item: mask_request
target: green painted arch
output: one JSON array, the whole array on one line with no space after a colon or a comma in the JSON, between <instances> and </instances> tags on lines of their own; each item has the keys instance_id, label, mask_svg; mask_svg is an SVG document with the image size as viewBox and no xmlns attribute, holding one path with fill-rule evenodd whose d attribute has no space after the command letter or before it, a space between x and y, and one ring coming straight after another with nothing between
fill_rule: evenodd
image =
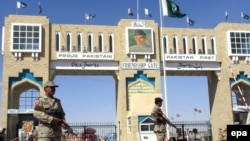
<instances>
[{"instance_id":1,"label":"green painted arch","mask_svg":"<svg viewBox=\"0 0 250 141\"><path fill-rule=\"evenodd\" d=\"M22 72L19 73L17 77L9 77L9 86L10 88L15 87L18 85L19 85L24 82L28 82L34 85L34 86L41 87L42 87L43 81L42 77L35 77L33 73L29 71L31 70L28 69L23 69Z\"/></svg>"},{"instance_id":2,"label":"green painted arch","mask_svg":"<svg viewBox=\"0 0 250 141\"><path fill-rule=\"evenodd\" d=\"M246 75L244 71L240 71L239 74L237 74L235 78L230 78L229 80L231 88L238 83L241 82L245 84L250 86L250 79L247 74Z\"/></svg>"},{"instance_id":3,"label":"green painted arch","mask_svg":"<svg viewBox=\"0 0 250 141\"><path fill-rule=\"evenodd\" d=\"M138 80L142 80L148 83L154 87L155 87L155 78L146 77L148 76L142 72L144 71L138 71L137 74L133 75L135 76L131 78L130 76L130 78L126 78L126 85L128 86Z\"/></svg>"}]
</instances>

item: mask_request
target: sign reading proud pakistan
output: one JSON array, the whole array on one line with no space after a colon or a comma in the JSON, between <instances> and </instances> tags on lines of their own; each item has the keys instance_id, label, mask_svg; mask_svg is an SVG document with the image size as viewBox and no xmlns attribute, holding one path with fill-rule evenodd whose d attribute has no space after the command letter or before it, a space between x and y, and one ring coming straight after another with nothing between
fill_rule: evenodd
<instances>
[{"instance_id":1,"label":"sign reading proud pakistan","mask_svg":"<svg viewBox=\"0 0 250 141\"><path fill-rule=\"evenodd\" d=\"M114 60L114 54L112 53L57 53L57 59L79 59L94 60Z\"/></svg>"}]
</instances>

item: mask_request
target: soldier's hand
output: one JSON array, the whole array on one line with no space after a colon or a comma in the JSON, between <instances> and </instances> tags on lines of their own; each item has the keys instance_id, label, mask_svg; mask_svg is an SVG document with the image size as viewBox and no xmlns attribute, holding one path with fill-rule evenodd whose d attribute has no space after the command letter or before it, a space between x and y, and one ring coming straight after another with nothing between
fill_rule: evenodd
<instances>
[{"instance_id":1,"label":"soldier's hand","mask_svg":"<svg viewBox=\"0 0 250 141\"><path fill-rule=\"evenodd\" d=\"M69 126L64 120L61 124L61 127L64 129L68 128Z\"/></svg>"},{"instance_id":2,"label":"soldier's hand","mask_svg":"<svg viewBox=\"0 0 250 141\"><path fill-rule=\"evenodd\" d=\"M53 118L53 120L51 122L52 125L56 126L60 125L61 121L61 120L57 118Z\"/></svg>"},{"instance_id":3,"label":"soldier's hand","mask_svg":"<svg viewBox=\"0 0 250 141\"><path fill-rule=\"evenodd\" d=\"M63 123L62 122L61 126L64 130L65 129L68 127Z\"/></svg>"},{"instance_id":4,"label":"soldier's hand","mask_svg":"<svg viewBox=\"0 0 250 141\"><path fill-rule=\"evenodd\" d=\"M177 127L172 123L170 123L170 127L171 126L175 128Z\"/></svg>"},{"instance_id":5,"label":"soldier's hand","mask_svg":"<svg viewBox=\"0 0 250 141\"><path fill-rule=\"evenodd\" d=\"M40 106L40 101L38 100L36 100L34 106L35 109Z\"/></svg>"},{"instance_id":6,"label":"soldier's hand","mask_svg":"<svg viewBox=\"0 0 250 141\"><path fill-rule=\"evenodd\" d=\"M162 121L166 120L162 117L159 117L160 122L161 121Z\"/></svg>"}]
</instances>

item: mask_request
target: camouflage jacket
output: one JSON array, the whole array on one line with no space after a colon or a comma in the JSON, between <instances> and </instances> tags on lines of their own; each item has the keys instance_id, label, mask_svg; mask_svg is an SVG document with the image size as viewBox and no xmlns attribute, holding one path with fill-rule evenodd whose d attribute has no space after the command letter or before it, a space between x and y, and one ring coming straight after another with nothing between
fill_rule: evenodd
<instances>
[{"instance_id":1,"label":"camouflage jacket","mask_svg":"<svg viewBox=\"0 0 250 141\"><path fill-rule=\"evenodd\" d=\"M38 137L57 137L61 136L62 132L61 126L60 125L56 126L55 125L51 125L51 122L55 116L54 114L55 112L57 116L56 117L61 119L64 120L65 118L65 114L61 104L60 100L56 98L51 98L46 96L42 96L37 99L36 103L38 103L38 105L35 105L34 112L34 117L39 120L38 135ZM42 107L43 110L37 110L36 106L41 107ZM51 112L53 111L54 113Z\"/></svg>"},{"instance_id":2,"label":"camouflage jacket","mask_svg":"<svg viewBox=\"0 0 250 141\"><path fill-rule=\"evenodd\" d=\"M154 125L154 132L166 132L166 121L163 121L159 120L159 116L160 118L161 116L167 120L169 120L163 112L160 107L159 107L155 105L153 108L152 112L151 113L151 114L154 119L155 124Z\"/></svg>"}]
</instances>

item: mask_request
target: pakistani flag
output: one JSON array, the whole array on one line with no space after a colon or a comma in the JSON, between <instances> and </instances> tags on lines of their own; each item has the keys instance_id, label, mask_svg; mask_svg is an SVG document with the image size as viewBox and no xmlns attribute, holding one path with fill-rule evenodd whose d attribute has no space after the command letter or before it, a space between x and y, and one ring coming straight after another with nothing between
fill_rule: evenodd
<instances>
[{"instance_id":1,"label":"pakistani flag","mask_svg":"<svg viewBox=\"0 0 250 141\"><path fill-rule=\"evenodd\" d=\"M41 5L39 1L38 5L39 11L39 16L41 14L43 10Z\"/></svg>"},{"instance_id":2,"label":"pakistani flag","mask_svg":"<svg viewBox=\"0 0 250 141\"><path fill-rule=\"evenodd\" d=\"M88 20L96 18L95 17L95 13L94 15L88 14L90 13L85 13L85 19Z\"/></svg>"},{"instance_id":3,"label":"pakistani flag","mask_svg":"<svg viewBox=\"0 0 250 141\"><path fill-rule=\"evenodd\" d=\"M241 17L245 19L249 19L250 18L248 14L241 12Z\"/></svg>"},{"instance_id":4,"label":"pakistani flag","mask_svg":"<svg viewBox=\"0 0 250 141\"><path fill-rule=\"evenodd\" d=\"M145 16L149 16L151 19L152 16L150 12L149 13L149 9L145 8Z\"/></svg>"},{"instance_id":5,"label":"pakistani flag","mask_svg":"<svg viewBox=\"0 0 250 141\"><path fill-rule=\"evenodd\" d=\"M187 23L191 26L193 26L195 23L195 21L191 19L187 16Z\"/></svg>"},{"instance_id":6,"label":"pakistani flag","mask_svg":"<svg viewBox=\"0 0 250 141\"><path fill-rule=\"evenodd\" d=\"M228 13L229 12L225 11L225 19L227 22L228 18Z\"/></svg>"},{"instance_id":7,"label":"pakistani flag","mask_svg":"<svg viewBox=\"0 0 250 141\"><path fill-rule=\"evenodd\" d=\"M23 8L24 8L28 5L26 3L21 1L17 1L17 7L18 9Z\"/></svg>"},{"instance_id":8,"label":"pakistani flag","mask_svg":"<svg viewBox=\"0 0 250 141\"><path fill-rule=\"evenodd\" d=\"M185 14L180 12L179 6L170 0L161 0L162 3L163 15L164 16L179 18L182 18L187 15Z\"/></svg>"},{"instance_id":9,"label":"pakistani flag","mask_svg":"<svg viewBox=\"0 0 250 141\"><path fill-rule=\"evenodd\" d=\"M131 9L129 7L128 10L128 14L129 16L133 16L134 15Z\"/></svg>"}]
</instances>

